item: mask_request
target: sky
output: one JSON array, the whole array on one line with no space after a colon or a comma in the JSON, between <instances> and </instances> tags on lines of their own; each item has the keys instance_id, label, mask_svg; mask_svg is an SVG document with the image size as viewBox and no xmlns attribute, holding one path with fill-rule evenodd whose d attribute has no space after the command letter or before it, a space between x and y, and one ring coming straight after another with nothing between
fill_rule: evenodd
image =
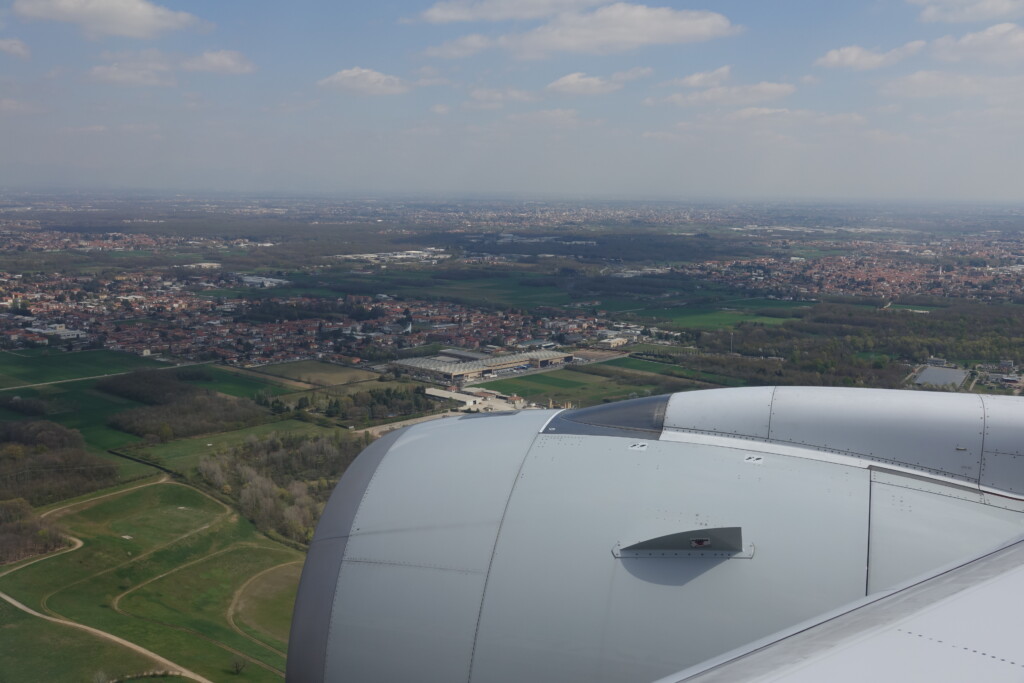
<instances>
[{"instance_id":1,"label":"sky","mask_svg":"<svg viewBox=\"0 0 1024 683\"><path fill-rule=\"evenodd\" d=\"M279 1L253 0L0 0L0 187L377 194L554 196L629 199L931 200L1021 202L1024 185L1024 0L733 0L613 2L606 0Z\"/></svg>"}]
</instances>

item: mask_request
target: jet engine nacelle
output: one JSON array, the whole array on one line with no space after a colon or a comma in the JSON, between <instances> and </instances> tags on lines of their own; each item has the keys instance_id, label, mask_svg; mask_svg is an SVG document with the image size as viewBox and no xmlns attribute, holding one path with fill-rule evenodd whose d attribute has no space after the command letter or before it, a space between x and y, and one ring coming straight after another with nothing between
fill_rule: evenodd
<instances>
[{"instance_id":1,"label":"jet engine nacelle","mask_svg":"<svg viewBox=\"0 0 1024 683\"><path fill-rule=\"evenodd\" d=\"M429 682L640 681L657 679L1003 542L1024 532L1024 398L860 389L761 387L679 393L567 411L534 410L437 420L390 433L367 448L343 476L323 513L307 558L295 607L289 650L288 679L292 681Z\"/></svg>"}]
</instances>

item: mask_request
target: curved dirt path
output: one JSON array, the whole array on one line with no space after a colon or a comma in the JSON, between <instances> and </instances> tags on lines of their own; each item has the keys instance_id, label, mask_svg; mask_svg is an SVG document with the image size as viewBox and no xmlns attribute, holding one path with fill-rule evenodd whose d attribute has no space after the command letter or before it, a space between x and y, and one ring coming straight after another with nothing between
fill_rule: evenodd
<instances>
[{"instance_id":1,"label":"curved dirt path","mask_svg":"<svg viewBox=\"0 0 1024 683\"><path fill-rule=\"evenodd\" d=\"M151 659L171 673L202 683L214 683L208 679L177 664L143 647L112 634L89 626L65 619L40 613L18 601L4 592L0 592L0 598L16 608L32 616L54 623L79 629L105 640L118 644ZM146 483L52 509L39 516L44 517L57 512L105 498L141 488L168 482L165 475L156 481ZM67 536L72 542L72 547L40 557L0 573L2 577L36 563L64 553L73 552L85 544L77 537Z\"/></svg>"},{"instance_id":2,"label":"curved dirt path","mask_svg":"<svg viewBox=\"0 0 1024 683\"><path fill-rule=\"evenodd\" d=\"M235 623L234 618L235 614L238 610L242 595L252 582L265 574L285 566L304 563L304 560L296 560L287 562L270 567L252 576L241 585L234 593L226 615L229 626L238 634L276 653L286 657L286 653L279 650L265 643L245 632Z\"/></svg>"}]
</instances>

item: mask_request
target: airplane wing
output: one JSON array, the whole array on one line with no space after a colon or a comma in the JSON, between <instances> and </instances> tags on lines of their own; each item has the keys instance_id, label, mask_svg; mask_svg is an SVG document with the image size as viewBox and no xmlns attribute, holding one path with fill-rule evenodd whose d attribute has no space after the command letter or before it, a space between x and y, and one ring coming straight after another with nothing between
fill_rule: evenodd
<instances>
[{"instance_id":1,"label":"airplane wing","mask_svg":"<svg viewBox=\"0 0 1024 683\"><path fill-rule=\"evenodd\" d=\"M327 505L310 548L294 611L287 676L293 681L566 681L737 680L789 671L842 664L842 655L909 651L934 635L922 626L942 613L953 623L968 624L969 593L986 585L975 571L1003 556L1017 557L1016 545L991 553L1024 533L1024 398L862 389L760 387L689 392L566 411L524 411L433 421L393 433L370 445L343 477ZM1021 578L1010 570L987 574L993 593L1015 595ZM952 576L963 576L961 592L935 592ZM863 619L894 604L887 621Z\"/></svg>"}]
</instances>

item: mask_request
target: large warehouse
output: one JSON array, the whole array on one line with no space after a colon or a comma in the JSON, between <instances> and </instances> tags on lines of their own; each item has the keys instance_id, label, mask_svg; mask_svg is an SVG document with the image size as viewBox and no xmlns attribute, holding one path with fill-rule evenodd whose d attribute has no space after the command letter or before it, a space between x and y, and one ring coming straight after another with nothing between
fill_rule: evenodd
<instances>
[{"instance_id":1,"label":"large warehouse","mask_svg":"<svg viewBox=\"0 0 1024 683\"><path fill-rule=\"evenodd\" d=\"M572 353L546 350L539 350L520 353L481 357L468 360L445 354L428 358L415 358L391 362L391 366L416 377L429 379L448 384L460 385L466 382L500 375L517 368L542 368L571 362L573 357Z\"/></svg>"}]
</instances>

